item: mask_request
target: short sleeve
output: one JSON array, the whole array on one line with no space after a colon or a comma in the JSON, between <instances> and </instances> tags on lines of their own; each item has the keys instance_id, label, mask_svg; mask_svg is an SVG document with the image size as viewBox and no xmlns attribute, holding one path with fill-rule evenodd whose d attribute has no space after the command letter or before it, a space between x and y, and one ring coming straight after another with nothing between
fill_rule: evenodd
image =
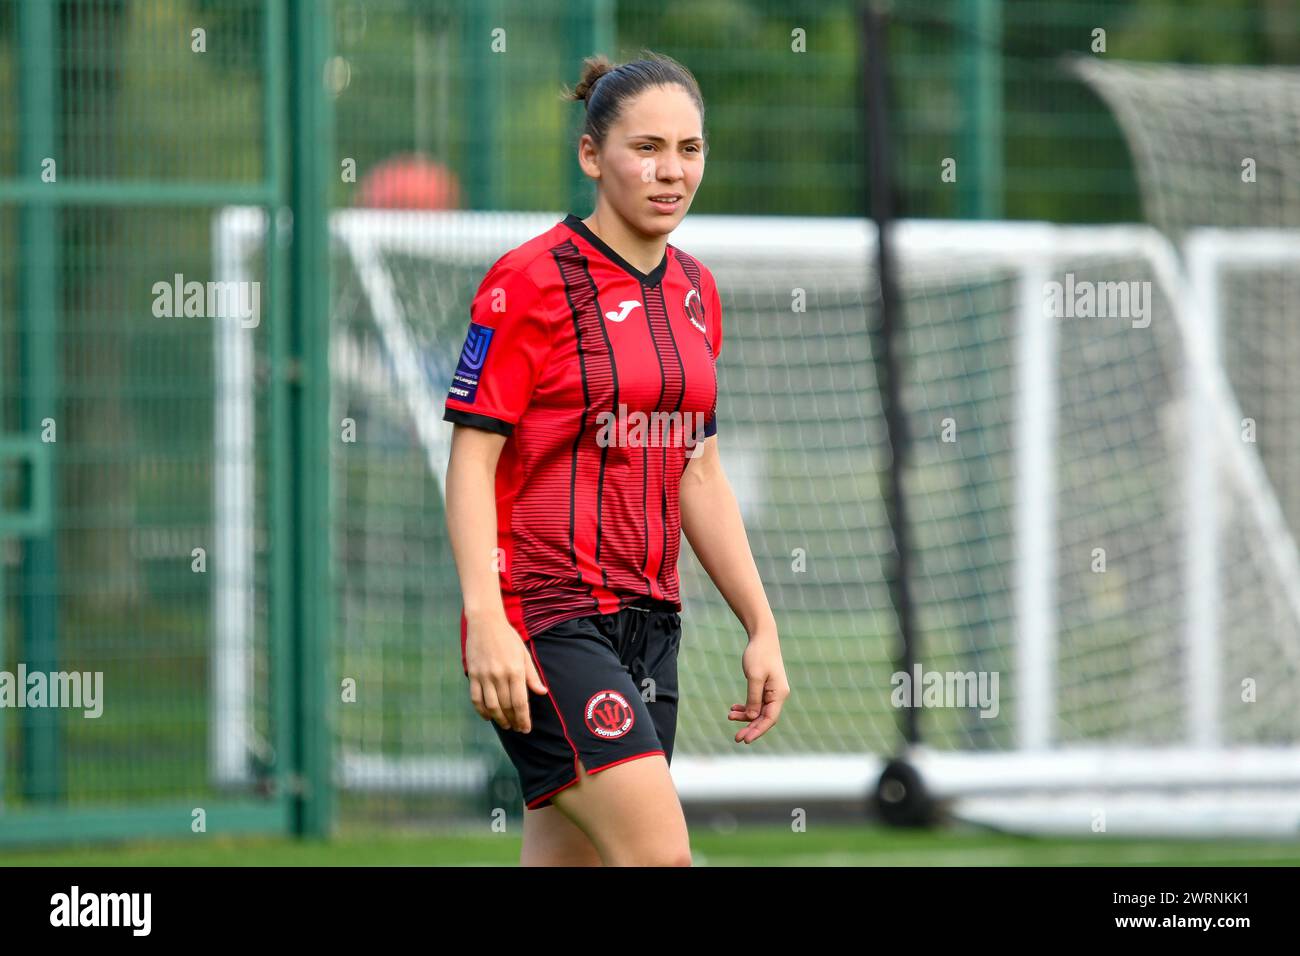
<instances>
[{"instance_id":1,"label":"short sleeve","mask_svg":"<svg viewBox=\"0 0 1300 956\"><path fill-rule=\"evenodd\" d=\"M445 402L444 420L490 430L508 437L527 407L551 349L553 328L543 294L532 280L517 270L494 267L483 280L471 305L471 320Z\"/></svg>"},{"instance_id":2,"label":"short sleeve","mask_svg":"<svg viewBox=\"0 0 1300 956\"><path fill-rule=\"evenodd\" d=\"M722 344L722 312L719 295L716 283L710 274L709 279L710 300L706 316L709 332L709 339L712 350L714 362L716 363ZM705 438L715 435L717 431L716 410L716 400L715 409L706 422L704 429Z\"/></svg>"}]
</instances>

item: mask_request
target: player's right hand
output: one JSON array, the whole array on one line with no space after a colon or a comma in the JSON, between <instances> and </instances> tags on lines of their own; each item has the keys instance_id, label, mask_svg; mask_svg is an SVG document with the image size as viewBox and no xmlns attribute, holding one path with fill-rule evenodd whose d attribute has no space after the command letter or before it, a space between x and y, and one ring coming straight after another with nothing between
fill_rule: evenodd
<instances>
[{"instance_id":1,"label":"player's right hand","mask_svg":"<svg viewBox=\"0 0 1300 956\"><path fill-rule=\"evenodd\" d=\"M505 616L481 623L467 622L466 660L471 700L476 710L484 719L493 720L504 730L516 730L527 734L531 729L530 708L528 690L543 695L547 690L537 671L527 646Z\"/></svg>"}]
</instances>

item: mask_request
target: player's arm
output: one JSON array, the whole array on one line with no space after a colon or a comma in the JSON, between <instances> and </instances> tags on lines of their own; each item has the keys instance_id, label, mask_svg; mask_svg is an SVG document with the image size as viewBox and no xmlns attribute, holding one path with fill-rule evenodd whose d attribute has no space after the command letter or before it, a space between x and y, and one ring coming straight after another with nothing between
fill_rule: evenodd
<instances>
[{"instance_id":1,"label":"player's arm","mask_svg":"<svg viewBox=\"0 0 1300 956\"><path fill-rule=\"evenodd\" d=\"M715 435L706 439L683 473L680 486L680 510L683 530L697 558L750 637L741 662L748 686L746 704L733 704L727 719L752 722L735 736L736 742L752 743L775 723L790 691L780 650L777 627L750 548L737 500L723 469Z\"/></svg>"},{"instance_id":2,"label":"player's arm","mask_svg":"<svg viewBox=\"0 0 1300 956\"><path fill-rule=\"evenodd\" d=\"M471 621L506 617L498 577L491 559L497 544L497 519L495 503L495 472L506 437L490 431L458 424L454 428L445 489L445 500L453 554L457 566L466 617Z\"/></svg>"},{"instance_id":3,"label":"player's arm","mask_svg":"<svg viewBox=\"0 0 1300 956\"><path fill-rule=\"evenodd\" d=\"M446 479L446 516L453 554L459 576L466 619L466 666L472 703L479 714L505 728L528 733L531 728L527 689L544 694L545 688L523 641L508 620L502 599L496 554L497 538L495 472L506 437L489 430L456 423Z\"/></svg>"},{"instance_id":4,"label":"player's arm","mask_svg":"<svg viewBox=\"0 0 1300 956\"><path fill-rule=\"evenodd\" d=\"M551 347L552 323L541 290L523 273L500 266L499 261L484 279L471 305L471 321L446 400L444 419L455 423L446 487L448 527L461 584L466 620L465 660L473 704L480 715L504 728L530 732L528 690L546 692L527 646L509 622L501 596L496 503L496 469L504 446L527 407Z\"/></svg>"},{"instance_id":5,"label":"player's arm","mask_svg":"<svg viewBox=\"0 0 1300 956\"><path fill-rule=\"evenodd\" d=\"M690 461L682 476L680 487L680 510L683 530L700 562L752 640L776 637L776 624L754 561L735 496L722 466L715 435L704 441L696 458Z\"/></svg>"}]
</instances>

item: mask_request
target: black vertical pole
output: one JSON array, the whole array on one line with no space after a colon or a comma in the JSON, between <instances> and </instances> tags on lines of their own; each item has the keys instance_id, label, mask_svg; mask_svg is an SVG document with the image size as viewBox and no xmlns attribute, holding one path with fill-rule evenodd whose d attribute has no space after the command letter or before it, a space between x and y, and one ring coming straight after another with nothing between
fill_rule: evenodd
<instances>
[{"instance_id":1,"label":"black vertical pole","mask_svg":"<svg viewBox=\"0 0 1300 956\"><path fill-rule=\"evenodd\" d=\"M869 154L868 179L864 193L870 200L869 214L876 224L876 264L880 293L873 340L873 349L890 452L885 501L894 546L888 584L898 623L900 640L899 669L911 677L916 654L908 559L907 524L903 486L903 469L908 448L907 429L900 398L900 363L897 338L900 330L900 312L891 242L893 173L891 165L892 142L888 124L887 18L868 1L862 5L862 44L866 57L863 72ZM903 709L903 736L909 745L919 742L918 710L910 705L910 699Z\"/></svg>"}]
</instances>

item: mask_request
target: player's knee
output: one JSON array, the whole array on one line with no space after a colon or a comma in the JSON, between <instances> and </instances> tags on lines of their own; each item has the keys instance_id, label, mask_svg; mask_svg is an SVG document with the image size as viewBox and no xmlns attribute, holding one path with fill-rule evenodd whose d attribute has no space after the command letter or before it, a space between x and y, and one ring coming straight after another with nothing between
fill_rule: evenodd
<instances>
[{"instance_id":1,"label":"player's knee","mask_svg":"<svg viewBox=\"0 0 1300 956\"><path fill-rule=\"evenodd\" d=\"M611 865L645 867L688 867L692 865L692 857L688 846L659 845L654 847L649 847L627 854L621 859L613 861Z\"/></svg>"},{"instance_id":2,"label":"player's knee","mask_svg":"<svg viewBox=\"0 0 1300 956\"><path fill-rule=\"evenodd\" d=\"M645 865L668 867L688 867L692 865L692 860L689 848L682 848L655 854L655 861Z\"/></svg>"},{"instance_id":3,"label":"player's knee","mask_svg":"<svg viewBox=\"0 0 1300 956\"><path fill-rule=\"evenodd\" d=\"M598 854L593 852L541 853L531 853L525 852L521 854L520 865L524 867L601 867L603 863Z\"/></svg>"}]
</instances>

